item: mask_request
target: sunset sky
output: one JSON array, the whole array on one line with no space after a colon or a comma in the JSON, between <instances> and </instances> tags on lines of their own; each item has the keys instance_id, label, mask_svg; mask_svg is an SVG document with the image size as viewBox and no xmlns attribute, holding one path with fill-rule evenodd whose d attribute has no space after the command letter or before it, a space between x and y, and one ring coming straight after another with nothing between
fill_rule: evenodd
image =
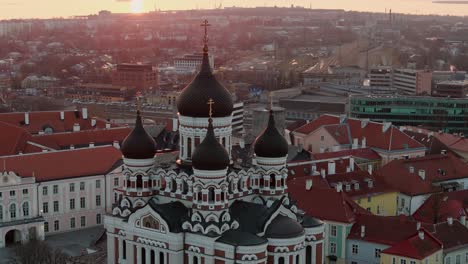
<instances>
[{"instance_id":1,"label":"sunset sky","mask_svg":"<svg viewBox=\"0 0 468 264\"><path fill-rule=\"evenodd\" d=\"M292 4L315 8L339 8L348 10L375 11L383 12L387 9L392 9L396 12L400 13L468 15L468 5L433 4L431 0L326 0L328 1L318 0L0 0L0 19L21 18L34 18L67 17L75 15L81 15L94 14L101 10L109 10L113 12L144 12L153 10L155 6L159 9L166 10L182 9L211 8L222 3L223 6L244 6L248 7L269 5L288 6Z\"/></svg>"}]
</instances>

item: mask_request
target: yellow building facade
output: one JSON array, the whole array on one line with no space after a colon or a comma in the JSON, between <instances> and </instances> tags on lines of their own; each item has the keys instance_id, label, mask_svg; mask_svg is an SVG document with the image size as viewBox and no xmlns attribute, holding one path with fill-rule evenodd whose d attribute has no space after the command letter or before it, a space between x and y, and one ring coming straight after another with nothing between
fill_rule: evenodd
<instances>
[{"instance_id":1,"label":"yellow building facade","mask_svg":"<svg viewBox=\"0 0 468 264\"><path fill-rule=\"evenodd\" d=\"M384 216L397 216L397 202L398 192L386 192L388 193L368 194L367 196L351 197L355 202L363 208L371 212L372 214Z\"/></svg>"}]
</instances>

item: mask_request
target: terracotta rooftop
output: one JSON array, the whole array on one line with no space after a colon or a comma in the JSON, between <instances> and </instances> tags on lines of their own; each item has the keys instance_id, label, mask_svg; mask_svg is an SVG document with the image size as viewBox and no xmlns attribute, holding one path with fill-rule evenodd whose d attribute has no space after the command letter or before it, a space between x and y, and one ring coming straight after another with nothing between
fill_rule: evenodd
<instances>
[{"instance_id":1,"label":"terracotta rooftop","mask_svg":"<svg viewBox=\"0 0 468 264\"><path fill-rule=\"evenodd\" d=\"M14 155L20 152L24 152L25 148L26 148L27 142L31 138L31 134L26 131L25 129L0 121L0 129L1 133L0 140L0 156L10 155Z\"/></svg>"},{"instance_id":2,"label":"terracotta rooftop","mask_svg":"<svg viewBox=\"0 0 468 264\"><path fill-rule=\"evenodd\" d=\"M384 124L370 121L351 118L343 118L338 116L328 115L322 115L322 116L311 122L295 130L294 132L307 135L315 131L321 127L325 127L336 140L341 144L350 145L355 137L361 142L364 137L366 140L366 146L377 149L388 150L401 150L419 148L417 149L424 148L424 146L404 133L394 126L389 126L387 130ZM330 126L334 128L328 128L325 126Z\"/></svg>"},{"instance_id":3,"label":"terracotta rooftop","mask_svg":"<svg viewBox=\"0 0 468 264\"><path fill-rule=\"evenodd\" d=\"M421 260L432 255L433 254L442 249L442 243L432 235L423 228L419 232L423 232L423 237L422 239L416 230L415 235L414 235L403 241L399 242L393 246L382 251L382 253L406 257Z\"/></svg>"},{"instance_id":4,"label":"terracotta rooftop","mask_svg":"<svg viewBox=\"0 0 468 264\"><path fill-rule=\"evenodd\" d=\"M439 154L437 155L431 155L423 157L403 160L396 160L392 161L380 169L378 173L387 184L403 193L410 195L415 195L419 194L432 193L440 190L439 186L434 188L433 183L456 179L468 178L468 165L451 154L445 155Z\"/></svg>"},{"instance_id":5,"label":"terracotta rooftop","mask_svg":"<svg viewBox=\"0 0 468 264\"><path fill-rule=\"evenodd\" d=\"M111 171L119 163L122 158L121 151L111 146L105 146L99 147L60 151L54 151L39 153L0 157L0 164L2 164L2 170L11 171L23 177L30 177L34 176L38 182L56 180L70 178L105 174Z\"/></svg>"},{"instance_id":6,"label":"terracotta rooftop","mask_svg":"<svg viewBox=\"0 0 468 264\"><path fill-rule=\"evenodd\" d=\"M334 189L322 188L311 188L310 190L306 190L306 178L297 178L288 182L289 192L292 200L297 201L297 206L305 211L310 216L323 220L340 222L345 223L351 223L355 221L358 213L366 214L369 213L358 205L343 192L338 192Z\"/></svg>"},{"instance_id":7,"label":"terracotta rooftop","mask_svg":"<svg viewBox=\"0 0 468 264\"><path fill-rule=\"evenodd\" d=\"M444 193L439 193L431 195L417 211L413 215L414 218L420 221L431 223L436 223L443 222L447 221L447 218L451 217L458 220L462 216L468 216L468 190L457 191Z\"/></svg>"},{"instance_id":8,"label":"terracotta rooftop","mask_svg":"<svg viewBox=\"0 0 468 264\"><path fill-rule=\"evenodd\" d=\"M447 222L436 224L434 226L434 232L432 232L433 236L439 240L443 244L444 252L448 252L468 247L468 228L461 223L457 220L454 220L451 224Z\"/></svg>"},{"instance_id":9,"label":"terracotta rooftop","mask_svg":"<svg viewBox=\"0 0 468 264\"><path fill-rule=\"evenodd\" d=\"M370 160L380 160L381 158L379 154L374 151L370 148L360 148L356 149L344 150L333 152L315 153L311 154L312 159L315 160L330 159L335 158L346 157L350 156L361 159Z\"/></svg>"}]
</instances>

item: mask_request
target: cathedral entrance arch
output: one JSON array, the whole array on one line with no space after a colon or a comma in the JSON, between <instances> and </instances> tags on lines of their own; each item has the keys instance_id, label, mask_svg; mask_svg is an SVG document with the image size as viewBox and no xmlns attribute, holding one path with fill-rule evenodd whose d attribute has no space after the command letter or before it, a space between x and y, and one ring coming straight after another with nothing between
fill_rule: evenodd
<instances>
[{"instance_id":1,"label":"cathedral entrance arch","mask_svg":"<svg viewBox=\"0 0 468 264\"><path fill-rule=\"evenodd\" d=\"M21 242L21 233L19 230L15 229L8 231L5 236L5 246L7 247L12 246Z\"/></svg>"}]
</instances>

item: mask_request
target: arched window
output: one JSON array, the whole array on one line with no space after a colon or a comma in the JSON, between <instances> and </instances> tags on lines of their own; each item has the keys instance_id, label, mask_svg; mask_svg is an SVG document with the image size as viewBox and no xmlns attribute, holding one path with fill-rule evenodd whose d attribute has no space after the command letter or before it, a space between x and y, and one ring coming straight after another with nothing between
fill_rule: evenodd
<instances>
[{"instance_id":1,"label":"arched window","mask_svg":"<svg viewBox=\"0 0 468 264\"><path fill-rule=\"evenodd\" d=\"M138 188L143 188L143 182L142 175L137 175L136 186Z\"/></svg>"},{"instance_id":2,"label":"arched window","mask_svg":"<svg viewBox=\"0 0 468 264\"><path fill-rule=\"evenodd\" d=\"M192 140L193 139L189 138L187 140L187 157L190 158L191 158L192 154Z\"/></svg>"},{"instance_id":3,"label":"arched window","mask_svg":"<svg viewBox=\"0 0 468 264\"><path fill-rule=\"evenodd\" d=\"M159 255L159 263L166 263L164 262L165 256L163 252L160 252Z\"/></svg>"},{"instance_id":4,"label":"arched window","mask_svg":"<svg viewBox=\"0 0 468 264\"><path fill-rule=\"evenodd\" d=\"M15 219L16 217L16 204L11 204L9 210L10 208L10 217L11 219Z\"/></svg>"},{"instance_id":5,"label":"arched window","mask_svg":"<svg viewBox=\"0 0 468 264\"><path fill-rule=\"evenodd\" d=\"M200 190L197 194L197 198L198 202L202 202L202 194Z\"/></svg>"},{"instance_id":6,"label":"arched window","mask_svg":"<svg viewBox=\"0 0 468 264\"><path fill-rule=\"evenodd\" d=\"M3 221L3 207L4 206L0 205L0 221Z\"/></svg>"},{"instance_id":7,"label":"arched window","mask_svg":"<svg viewBox=\"0 0 468 264\"><path fill-rule=\"evenodd\" d=\"M124 239L122 242L122 250L123 252L122 253L124 261L126 258L126 250L127 252L126 247L126 242Z\"/></svg>"},{"instance_id":8,"label":"arched window","mask_svg":"<svg viewBox=\"0 0 468 264\"><path fill-rule=\"evenodd\" d=\"M151 260L151 264L155 264L156 260L155 257L156 259L155 251L153 250L151 250L150 258Z\"/></svg>"},{"instance_id":9,"label":"arched window","mask_svg":"<svg viewBox=\"0 0 468 264\"><path fill-rule=\"evenodd\" d=\"M270 188L273 189L276 187L276 183L275 174L270 174Z\"/></svg>"},{"instance_id":10,"label":"arched window","mask_svg":"<svg viewBox=\"0 0 468 264\"><path fill-rule=\"evenodd\" d=\"M215 191L213 187L210 187L208 191L208 199L209 203L214 203L215 199Z\"/></svg>"},{"instance_id":11,"label":"arched window","mask_svg":"<svg viewBox=\"0 0 468 264\"><path fill-rule=\"evenodd\" d=\"M150 263L146 263L146 256L145 258L146 254L146 251L144 247L142 247L141 250L141 257L142 255L141 262L143 264L148 264Z\"/></svg>"},{"instance_id":12,"label":"arched window","mask_svg":"<svg viewBox=\"0 0 468 264\"><path fill-rule=\"evenodd\" d=\"M227 147L226 144L226 139L224 136L222 139L222 145L226 148Z\"/></svg>"},{"instance_id":13,"label":"arched window","mask_svg":"<svg viewBox=\"0 0 468 264\"><path fill-rule=\"evenodd\" d=\"M300 256L298 255L296 255L296 262L294 263L299 264L300 262L299 263L300 260Z\"/></svg>"},{"instance_id":14,"label":"arched window","mask_svg":"<svg viewBox=\"0 0 468 264\"><path fill-rule=\"evenodd\" d=\"M312 264L312 245L311 247L310 245L306 247L306 264Z\"/></svg>"},{"instance_id":15,"label":"arched window","mask_svg":"<svg viewBox=\"0 0 468 264\"><path fill-rule=\"evenodd\" d=\"M171 184L171 190L172 192L176 192L177 188L177 184L175 179L172 179Z\"/></svg>"},{"instance_id":16,"label":"arched window","mask_svg":"<svg viewBox=\"0 0 468 264\"><path fill-rule=\"evenodd\" d=\"M221 201L224 202L225 200L225 193L223 190L221 193Z\"/></svg>"},{"instance_id":17,"label":"arched window","mask_svg":"<svg viewBox=\"0 0 468 264\"><path fill-rule=\"evenodd\" d=\"M29 204L28 202L24 202L22 206L23 214L24 217L28 217L29 215Z\"/></svg>"},{"instance_id":18,"label":"arched window","mask_svg":"<svg viewBox=\"0 0 468 264\"><path fill-rule=\"evenodd\" d=\"M278 264L285 264L285 261L284 257L280 257L278 260Z\"/></svg>"},{"instance_id":19,"label":"arched window","mask_svg":"<svg viewBox=\"0 0 468 264\"><path fill-rule=\"evenodd\" d=\"M193 257L193 262L191 263L195 264L198 264L198 257L196 256Z\"/></svg>"}]
</instances>

